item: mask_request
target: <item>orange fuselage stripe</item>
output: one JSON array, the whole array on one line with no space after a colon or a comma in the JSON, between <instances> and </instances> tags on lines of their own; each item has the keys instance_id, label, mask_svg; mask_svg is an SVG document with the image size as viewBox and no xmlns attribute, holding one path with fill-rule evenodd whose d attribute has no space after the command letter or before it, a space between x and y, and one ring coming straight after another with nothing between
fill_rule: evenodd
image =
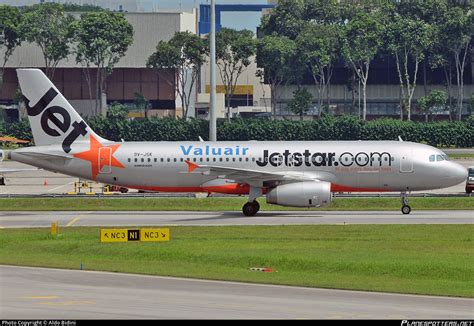
<instances>
[{"instance_id":1,"label":"orange fuselage stripe","mask_svg":"<svg viewBox=\"0 0 474 326\"><path fill-rule=\"evenodd\" d=\"M169 187L147 186L125 186L129 188L139 189L147 191L160 192L203 192L216 193L231 194L244 195L249 194L249 186L246 184L231 183L231 184L211 186L197 187ZM371 188L360 188L341 185L335 184L331 184L331 192L384 192L389 191L385 189Z\"/></svg>"}]
</instances>

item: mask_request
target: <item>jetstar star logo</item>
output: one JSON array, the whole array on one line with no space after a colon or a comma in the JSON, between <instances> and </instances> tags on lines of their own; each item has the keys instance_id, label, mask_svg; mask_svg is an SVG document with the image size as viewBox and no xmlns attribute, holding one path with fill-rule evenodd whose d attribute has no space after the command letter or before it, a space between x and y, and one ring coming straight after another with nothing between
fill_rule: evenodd
<instances>
[{"instance_id":1,"label":"jetstar star logo","mask_svg":"<svg viewBox=\"0 0 474 326\"><path fill-rule=\"evenodd\" d=\"M114 157L114 154L120 146L120 144L116 144L108 146L103 145L96 139L90 134L90 149L86 151L75 154L73 156L80 159L90 161L92 169L92 179L96 180L98 174L104 172L104 168L109 170L111 167L126 168L123 164Z\"/></svg>"}]
</instances>

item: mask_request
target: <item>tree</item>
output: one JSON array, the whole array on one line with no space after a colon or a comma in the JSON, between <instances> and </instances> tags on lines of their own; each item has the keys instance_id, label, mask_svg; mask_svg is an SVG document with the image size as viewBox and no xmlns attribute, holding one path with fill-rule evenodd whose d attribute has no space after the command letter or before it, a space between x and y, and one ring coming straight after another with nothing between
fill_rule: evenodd
<instances>
[{"instance_id":1,"label":"tree","mask_svg":"<svg viewBox=\"0 0 474 326\"><path fill-rule=\"evenodd\" d=\"M433 112L431 111L435 108L442 107L444 108L446 105L448 97L447 96L445 92L437 90L432 90L429 94L418 99L417 103L420 108L425 114L425 122L428 122L428 115Z\"/></svg>"},{"instance_id":2,"label":"tree","mask_svg":"<svg viewBox=\"0 0 474 326\"><path fill-rule=\"evenodd\" d=\"M325 91L328 87L332 76L333 61L337 59L340 38L338 25L321 25L307 24L296 40L297 47L303 61L307 64L318 90L318 98L319 114L321 114L323 101L323 96Z\"/></svg>"},{"instance_id":3,"label":"tree","mask_svg":"<svg viewBox=\"0 0 474 326\"><path fill-rule=\"evenodd\" d=\"M205 63L208 52L208 47L206 42L198 36L189 32L176 32L172 39L168 41L160 41L157 46L155 52L147 59L147 67L159 69L174 69L176 81L174 81L175 92L180 98L184 109L183 118L187 119L191 101L191 96L196 83L200 67Z\"/></svg>"},{"instance_id":4,"label":"tree","mask_svg":"<svg viewBox=\"0 0 474 326\"><path fill-rule=\"evenodd\" d=\"M3 85L3 80L4 70L9 58L17 46L21 45L21 38L19 34L18 27L21 17L19 10L15 7L13 7L6 5L0 5L0 51L4 53L2 66L0 72L0 90Z\"/></svg>"},{"instance_id":5,"label":"tree","mask_svg":"<svg viewBox=\"0 0 474 326\"><path fill-rule=\"evenodd\" d=\"M411 104L416 85L418 71L420 62L424 61L425 53L430 47L433 35L432 26L420 20L416 20L396 14L386 30L387 43L387 47L391 53L395 56L402 95L403 102L406 106L407 110L408 120L411 120ZM410 63L414 63L414 69L410 69ZM401 108L401 118L403 121L403 111Z\"/></svg>"},{"instance_id":6,"label":"tree","mask_svg":"<svg viewBox=\"0 0 474 326\"><path fill-rule=\"evenodd\" d=\"M277 88L283 83L295 78L295 71L291 68L294 67L295 57L297 53L296 43L292 40L283 36L264 36L259 42L257 48L257 65L264 70L259 70L258 74L260 75L264 74L266 81L270 84L271 92L271 101L272 117L275 113L276 109L276 102L278 98L277 93Z\"/></svg>"},{"instance_id":7,"label":"tree","mask_svg":"<svg viewBox=\"0 0 474 326\"><path fill-rule=\"evenodd\" d=\"M472 13L472 9L468 11L460 7L449 7L444 23L441 28L443 34L447 36L446 41L447 47L454 60L456 72L456 78L458 89L457 103L458 115L458 119L461 120L463 108L464 88L464 73L466 64L467 54L472 50L472 38L474 34L474 14Z\"/></svg>"},{"instance_id":8,"label":"tree","mask_svg":"<svg viewBox=\"0 0 474 326\"><path fill-rule=\"evenodd\" d=\"M305 15L305 2L308 0L279 0L277 6L271 11L269 15L265 15L263 16L260 28L261 33L267 36L274 35L284 36L294 40L300 33L304 25L303 23Z\"/></svg>"},{"instance_id":9,"label":"tree","mask_svg":"<svg viewBox=\"0 0 474 326\"><path fill-rule=\"evenodd\" d=\"M148 110L150 106L150 102L140 93L136 92L134 94L134 103L137 109L141 111L143 110L144 112L145 119L149 118L148 117Z\"/></svg>"},{"instance_id":10,"label":"tree","mask_svg":"<svg viewBox=\"0 0 474 326\"><path fill-rule=\"evenodd\" d=\"M362 83L363 89L363 120L366 120L367 108L366 93L366 89L369 73L370 64L377 53L382 44L383 25L381 23L380 15L363 12L358 12L347 24L345 30L345 36L343 42L342 50L344 57L352 67Z\"/></svg>"},{"instance_id":11,"label":"tree","mask_svg":"<svg viewBox=\"0 0 474 326\"><path fill-rule=\"evenodd\" d=\"M70 43L72 42L74 34L73 27L74 18L70 15L65 15L62 4L52 3L43 3L29 7L25 7L21 22L19 26L20 33L28 42L33 43L40 47L45 62L46 74L50 79L53 79L55 70L59 62L67 57L70 53Z\"/></svg>"},{"instance_id":12,"label":"tree","mask_svg":"<svg viewBox=\"0 0 474 326\"><path fill-rule=\"evenodd\" d=\"M218 32L216 34L216 50L217 64L222 81L223 80L227 101L228 118L230 122L231 115L230 108L230 102L234 94L238 79L248 66L252 63L251 58L256 54L256 41L254 38L254 34L249 30L243 30L239 31L227 28L223 28Z\"/></svg>"},{"instance_id":13,"label":"tree","mask_svg":"<svg viewBox=\"0 0 474 326\"><path fill-rule=\"evenodd\" d=\"M312 102L312 94L305 88L300 88L300 87L295 91L293 93L293 98L288 104L288 108L294 113L300 115L300 120L303 120L303 117L305 113L309 110L310 105Z\"/></svg>"},{"instance_id":14,"label":"tree","mask_svg":"<svg viewBox=\"0 0 474 326\"><path fill-rule=\"evenodd\" d=\"M76 22L74 26L76 31L76 62L83 64L87 69L89 89L91 89L90 71L90 67L94 65L97 69L96 80L96 114L101 95L106 89L106 76L112 73L113 68L125 54L128 48L133 43L133 27L126 19L123 14L105 11L101 12L88 12L81 15L80 20ZM100 104L100 111L103 115L104 108Z\"/></svg>"}]
</instances>

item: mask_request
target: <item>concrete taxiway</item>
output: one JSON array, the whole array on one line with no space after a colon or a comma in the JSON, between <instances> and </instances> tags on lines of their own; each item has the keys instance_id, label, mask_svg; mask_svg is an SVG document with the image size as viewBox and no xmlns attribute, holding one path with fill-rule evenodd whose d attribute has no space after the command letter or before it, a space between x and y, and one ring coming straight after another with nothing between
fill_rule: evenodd
<instances>
[{"instance_id":1,"label":"concrete taxiway","mask_svg":"<svg viewBox=\"0 0 474 326\"><path fill-rule=\"evenodd\" d=\"M474 319L474 300L470 299L392 294L265 285L242 283L198 280L111 273L5 266L0 266L1 286L0 319L184 319L188 318L199 319L258 319L281 318L302 319L307 318L322 319Z\"/></svg>"},{"instance_id":2,"label":"concrete taxiway","mask_svg":"<svg viewBox=\"0 0 474 326\"><path fill-rule=\"evenodd\" d=\"M305 211L284 212L280 211L263 211L254 217L244 217L241 212L135 212L116 211L60 212L51 211L41 212L0 212L0 228L15 228L50 227L52 222L59 222L59 226L117 226L186 225L202 225L206 226L219 225L290 225L313 224L470 224L474 223L474 210L453 210L441 211L415 211L408 215L403 215L398 211Z\"/></svg>"}]
</instances>

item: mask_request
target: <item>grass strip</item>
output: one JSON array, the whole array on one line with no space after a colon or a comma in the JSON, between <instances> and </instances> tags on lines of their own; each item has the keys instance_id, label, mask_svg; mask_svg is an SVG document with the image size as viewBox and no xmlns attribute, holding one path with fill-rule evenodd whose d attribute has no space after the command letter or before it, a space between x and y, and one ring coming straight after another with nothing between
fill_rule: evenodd
<instances>
[{"instance_id":1,"label":"grass strip","mask_svg":"<svg viewBox=\"0 0 474 326\"><path fill-rule=\"evenodd\" d=\"M70 198L0 198L0 210L7 211L87 211L91 210L104 211L241 211L243 204L247 201L246 197L204 198L89 198L74 197ZM364 210L400 210L401 204L399 198L335 198L330 206L319 209L302 209L266 204L264 199L260 199L261 210L278 210L282 211L301 210L327 210L344 211L353 210L357 211ZM410 205L413 210L474 210L474 197L452 197L430 198L410 198Z\"/></svg>"},{"instance_id":2,"label":"grass strip","mask_svg":"<svg viewBox=\"0 0 474 326\"><path fill-rule=\"evenodd\" d=\"M77 269L83 264L86 270L93 270L225 280L330 288L468 297L474 297L474 264L473 253L474 225L343 225L265 226L233 226L203 227L187 226L171 227L171 241L166 243L99 243L99 228L62 228L59 235L53 238L46 229L0 229L0 264L22 265ZM252 272L250 267L268 267L278 271L272 273Z\"/></svg>"}]
</instances>

